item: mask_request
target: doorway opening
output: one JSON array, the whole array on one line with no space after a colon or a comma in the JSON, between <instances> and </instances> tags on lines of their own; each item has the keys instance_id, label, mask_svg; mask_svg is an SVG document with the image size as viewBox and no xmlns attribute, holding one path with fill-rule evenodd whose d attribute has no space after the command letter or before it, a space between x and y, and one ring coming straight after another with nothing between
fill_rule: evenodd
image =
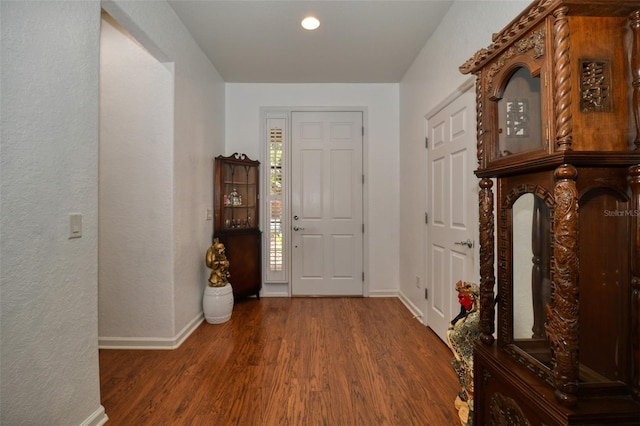
<instances>
[{"instance_id":1,"label":"doorway opening","mask_svg":"<svg viewBox=\"0 0 640 426\"><path fill-rule=\"evenodd\" d=\"M100 55L100 116L98 206L98 308L99 346L103 348L149 346L144 336L172 337L173 321L171 314L173 299L173 133L174 78L172 65L160 62L153 56L108 14L103 10L101 24Z\"/></svg>"},{"instance_id":2,"label":"doorway opening","mask_svg":"<svg viewBox=\"0 0 640 426\"><path fill-rule=\"evenodd\" d=\"M455 287L457 281L475 281L479 280L478 255L478 210L477 206L478 188L474 170L477 163L476 154L475 103L474 82L472 78L456 92L426 116L427 156L427 193L426 260L426 323L445 343L447 329L459 310Z\"/></svg>"}]
</instances>

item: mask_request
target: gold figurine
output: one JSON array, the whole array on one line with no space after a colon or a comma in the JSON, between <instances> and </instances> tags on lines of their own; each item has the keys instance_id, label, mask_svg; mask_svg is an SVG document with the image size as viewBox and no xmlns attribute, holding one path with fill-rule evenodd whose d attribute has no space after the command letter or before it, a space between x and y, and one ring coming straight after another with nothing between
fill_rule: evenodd
<instances>
[{"instance_id":1,"label":"gold figurine","mask_svg":"<svg viewBox=\"0 0 640 426\"><path fill-rule=\"evenodd\" d=\"M225 252L225 247L223 243L219 242L218 238L215 238L212 246L208 248L206 255L206 266L212 269L208 284L213 287L222 287L228 284L228 278L230 275L228 271L229 266L229 262L226 257Z\"/></svg>"}]
</instances>

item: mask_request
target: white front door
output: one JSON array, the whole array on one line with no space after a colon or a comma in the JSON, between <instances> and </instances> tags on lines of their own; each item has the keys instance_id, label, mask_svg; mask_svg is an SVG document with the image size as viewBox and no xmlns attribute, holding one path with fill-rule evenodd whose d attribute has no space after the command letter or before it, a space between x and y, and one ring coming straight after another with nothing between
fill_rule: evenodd
<instances>
[{"instance_id":1,"label":"white front door","mask_svg":"<svg viewBox=\"0 0 640 426\"><path fill-rule=\"evenodd\" d=\"M428 150L427 178L428 204L427 245L427 325L442 339L446 342L446 332L450 322L459 312L460 307L454 285L458 280L469 281L475 280L478 273L475 269L474 254L478 230L477 181L473 172L476 165L475 95L473 90L468 90L450 102L427 120Z\"/></svg>"},{"instance_id":2,"label":"white front door","mask_svg":"<svg viewBox=\"0 0 640 426\"><path fill-rule=\"evenodd\" d=\"M362 112L292 112L292 196L291 206L292 242L292 296L308 295L321 296L346 295L363 295L363 180L362 163L363 125Z\"/></svg>"}]
</instances>

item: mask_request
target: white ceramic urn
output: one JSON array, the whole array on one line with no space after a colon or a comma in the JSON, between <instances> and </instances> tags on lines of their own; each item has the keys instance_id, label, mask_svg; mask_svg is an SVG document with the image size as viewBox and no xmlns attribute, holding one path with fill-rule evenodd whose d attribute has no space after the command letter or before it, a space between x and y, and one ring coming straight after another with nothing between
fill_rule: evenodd
<instances>
[{"instance_id":1,"label":"white ceramic urn","mask_svg":"<svg viewBox=\"0 0 640 426\"><path fill-rule=\"evenodd\" d=\"M227 283L225 286L219 287L215 287L208 285L205 287L203 299L203 310L206 322L213 324L219 324L228 321L231 317L234 301L231 284Z\"/></svg>"}]
</instances>

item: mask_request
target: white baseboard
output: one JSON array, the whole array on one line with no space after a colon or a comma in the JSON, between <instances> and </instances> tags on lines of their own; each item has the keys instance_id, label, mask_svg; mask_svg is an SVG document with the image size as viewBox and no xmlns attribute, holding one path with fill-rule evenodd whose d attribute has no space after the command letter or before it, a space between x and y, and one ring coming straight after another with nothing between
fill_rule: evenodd
<instances>
[{"instance_id":1,"label":"white baseboard","mask_svg":"<svg viewBox=\"0 0 640 426\"><path fill-rule=\"evenodd\" d=\"M204 320L204 315L202 312L185 326L175 337L171 338L121 337L99 337L98 345L100 349L129 349L127 350L140 349L173 350L179 347L189 336Z\"/></svg>"},{"instance_id":2,"label":"white baseboard","mask_svg":"<svg viewBox=\"0 0 640 426\"><path fill-rule=\"evenodd\" d=\"M398 297L398 293L399 294L398 290L369 290L368 298L369 297Z\"/></svg>"},{"instance_id":3,"label":"white baseboard","mask_svg":"<svg viewBox=\"0 0 640 426\"><path fill-rule=\"evenodd\" d=\"M80 426L99 426L103 425L108 421L108 417L106 414L104 407L102 405L90 416L81 423Z\"/></svg>"},{"instance_id":4,"label":"white baseboard","mask_svg":"<svg viewBox=\"0 0 640 426\"><path fill-rule=\"evenodd\" d=\"M370 291L369 297L397 297L413 315L413 317L421 323L424 324L423 318L424 318L423 312L414 304L411 301L402 291L386 290L379 290L377 291Z\"/></svg>"},{"instance_id":5,"label":"white baseboard","mask_svg":"<svg viewBox=\"0 0 640 426\"><path fill-rule=\"evenodd\" d=\"M423 318L424 318L423 312L415 305L412 303L410 299L406 297L404 293L400 291L398 295L399 298L402 302L409 310L420 323L424 324Z\"/></svg>"},{"instance_id":6,"label":"white baseboard","mask_svg":"<svg viewBox=\"0 0 640 426\"><path fill-rule=\"evenodd\" d=\"M269 292L262 292L260 296L262 298L288 298L291 296L286 292L280 292L273 291Z\"/></svg>"}]
</instances>

